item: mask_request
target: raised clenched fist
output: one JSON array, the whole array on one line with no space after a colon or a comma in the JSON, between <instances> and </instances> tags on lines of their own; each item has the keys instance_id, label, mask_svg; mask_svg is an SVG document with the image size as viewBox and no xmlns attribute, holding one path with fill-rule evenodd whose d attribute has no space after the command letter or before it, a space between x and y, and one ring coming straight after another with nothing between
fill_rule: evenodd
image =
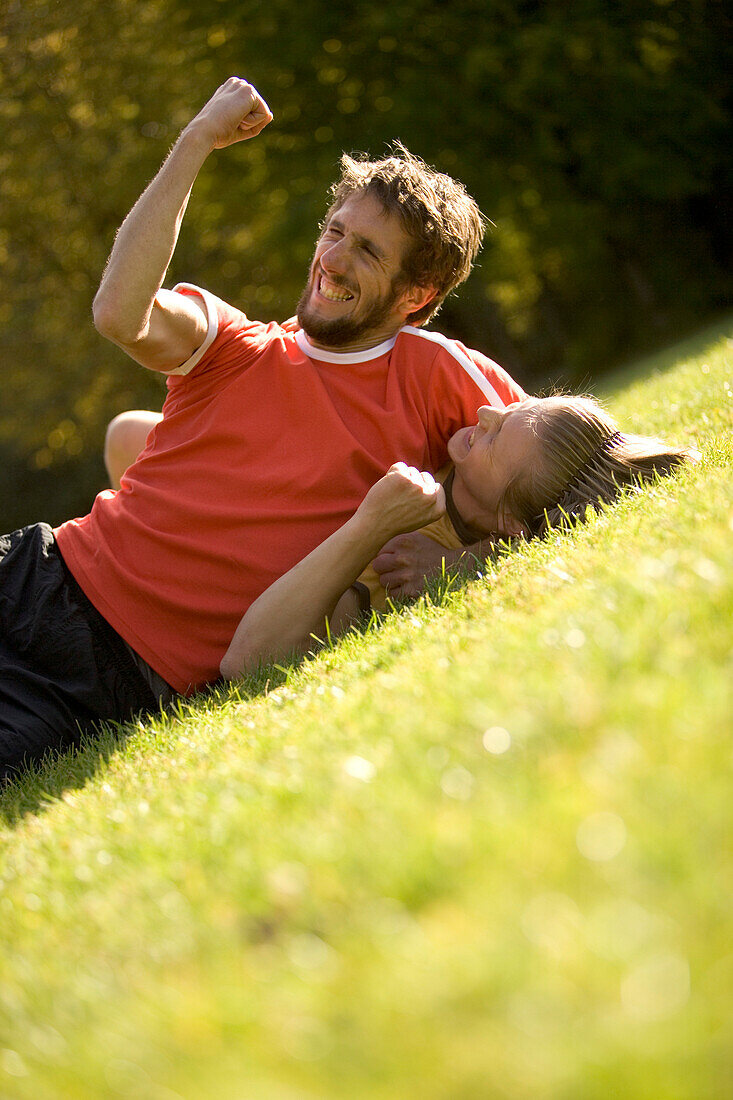
<instances>
[{"instance_id":1,"label":"raised clenched fist","mask_svg":"<svg viewBox=\"0 0 733 1100\"><path fill-rule=\"evenodd\" d=\"M237 142L255 137L272 121L273 116L267 104L253 85L238 77L230 77L214 94L192 121L187 128L204 135L211 149L221 149Z\"/></svg>"}]
</instances>

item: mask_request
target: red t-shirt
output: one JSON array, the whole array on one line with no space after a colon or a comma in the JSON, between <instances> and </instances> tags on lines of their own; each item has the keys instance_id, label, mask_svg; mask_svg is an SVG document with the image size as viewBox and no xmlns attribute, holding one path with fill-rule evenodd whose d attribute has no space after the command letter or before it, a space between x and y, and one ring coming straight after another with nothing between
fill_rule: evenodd
<instances>
[{"instance_id":1,"label":"red t-shirt","mask_svg":"<svg viewBox=\"0 0 733 1100\"><path fill-rule=\"evenodd\" d=\"M187 693L219 677L219 665L242 616L254 599L351 516L367 491L397 459L434 471L446 463L446 442L457 429L473 421L479 404L507 404L526 395L498 365L444 337L407 326L388 342L362 353L340 354L313 349L293 319L283 325L250 321L243 313L195 287L181 286L178 292L203 296L209 315L209 334L197 354L169 378L163 421L154 428L140 457L123 477L121 490L101 492L89 515L65 523L54 532L63 558L90 600L128 644L177 690Z\"/></svg>"}]
</instances>

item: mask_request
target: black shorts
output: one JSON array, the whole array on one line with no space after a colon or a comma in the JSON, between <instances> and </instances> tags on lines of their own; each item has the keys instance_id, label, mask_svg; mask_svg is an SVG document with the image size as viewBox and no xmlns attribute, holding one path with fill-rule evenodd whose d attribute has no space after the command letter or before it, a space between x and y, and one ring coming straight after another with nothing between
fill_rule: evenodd
<instances>
[{"instance_id":1,"label":"black shorts","mask_svg":"<svg viewBox=\"0 0 733 1100\"><path fill-rule=\"evenodd\" d=\"M25 762L39 758L49 749L62 749L79 742L80 734L101 720L126 721L136 713L160 709L157 700L122 639L91 604L67 569L48 524L37 524L0 537L0 777L8 777Z\"/></svg>"}]
</instances>

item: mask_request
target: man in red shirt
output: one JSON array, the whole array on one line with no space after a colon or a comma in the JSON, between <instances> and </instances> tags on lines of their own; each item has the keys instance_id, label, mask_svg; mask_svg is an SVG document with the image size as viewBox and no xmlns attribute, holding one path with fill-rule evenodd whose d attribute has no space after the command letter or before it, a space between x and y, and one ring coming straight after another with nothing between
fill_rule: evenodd
<instances>
[{"instance_id":1,"label":"man in red shirt","mask_svg":"<svg viewBox=\"0 0 733 1100\"><path fill-rule=\"evenodd\" d=\"M164 410L137 462L124 474L119 492L100 493L90 513L51 530L41 524L0 540L0 763L7 768L74 739L78 728L101 718L121 719L177 692L188 693L217 678L220 663L243 613L260 593L347 520L370 487L397 459L436 471L446 460L446 442L485 403L503 406L525 396L513 380L492 361L420 326L469 272L484 233L480 212L460 184L432 171L405 151L375 164L345 159L295 319L282 325L257 323L202 289L185 284L171 290L161 289L195 177L211 151L257 136L273 117L259 93L245 81L231 77L183 131L167 160L120 228L93 307L96 328L141 364L169 376ZM25 607L36 609L20 628ZM64 644L53 641L64 623Z\"/></svg>"}]
</instances>

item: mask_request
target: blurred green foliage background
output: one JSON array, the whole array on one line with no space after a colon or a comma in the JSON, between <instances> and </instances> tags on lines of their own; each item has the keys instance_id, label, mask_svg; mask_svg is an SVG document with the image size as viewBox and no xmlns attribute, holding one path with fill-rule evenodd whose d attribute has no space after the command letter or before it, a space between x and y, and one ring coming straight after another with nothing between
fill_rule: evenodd
<instances>
[{"instance_id":1,"label":"blurred green foliage background","mask_svg":"<svg viewBox=\"0 0 733 1100\"><path fill-rule=\"evenodd\" d=\"M2 391L0 410L0 530L41 519L55 522L86 511L104 481L100 455L105 424L114 413L133 406L160 407L162 379L135 366L94 332L89 308L116 230L182 127L223 80L233 73L251 79L269 102L276 120L259 141L213 155L197 182L167 284L179 279L197 282L263 320L289 316L295 306L341 149L381 153L393 138L464 182L496 226L468 285L446 304L436 325L503 362L529 390L557 381L585 386L620 359L684 331L730 302L731 278L731 19L722 0L580 0L573 3L494 0L397 0L393 3L262 0L5 0L0 8L0 220Z\"/></svg>"}]
</instances>

